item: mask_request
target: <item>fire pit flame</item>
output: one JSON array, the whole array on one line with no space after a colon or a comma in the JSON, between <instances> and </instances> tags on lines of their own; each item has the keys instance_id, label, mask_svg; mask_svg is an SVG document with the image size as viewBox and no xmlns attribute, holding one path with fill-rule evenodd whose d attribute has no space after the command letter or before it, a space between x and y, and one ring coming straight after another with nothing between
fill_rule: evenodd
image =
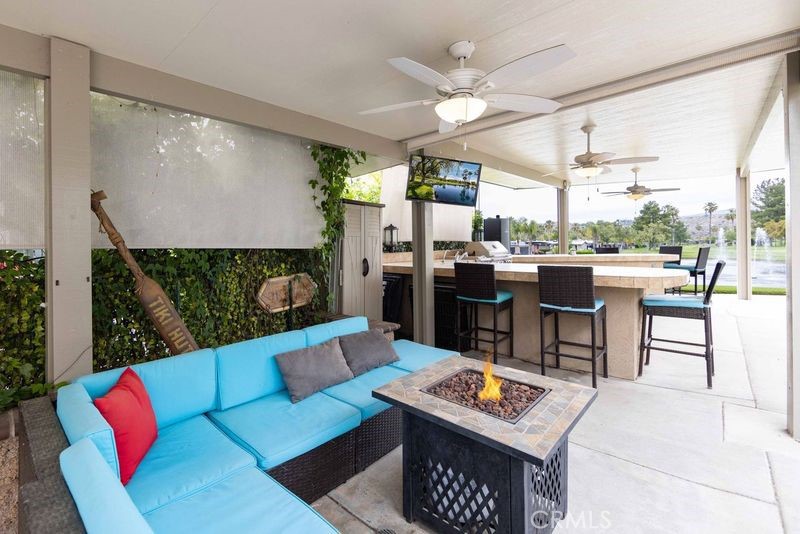
<instances>
[{"instance_id":1,"label":"fire pit flame","mask_svg":"<svg viewBox=\"0 0 800 534\"><path fill-rule=\"evenodd\" d=\"M489 400L497 402L501 399L501 391L502 379L496 378L493 375L493 368L490 357L488 358L485 364L483 373L485 382L484 388L480 391L478 396L480 400Z\"/></svg>"}]
</instances>

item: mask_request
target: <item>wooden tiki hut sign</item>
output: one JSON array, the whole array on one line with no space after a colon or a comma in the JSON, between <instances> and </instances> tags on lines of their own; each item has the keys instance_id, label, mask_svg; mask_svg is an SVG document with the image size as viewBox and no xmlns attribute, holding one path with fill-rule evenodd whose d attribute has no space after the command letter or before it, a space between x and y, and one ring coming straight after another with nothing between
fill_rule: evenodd
<instances>
[{"instance_id":1,"label":"wooden tiki hut sign","mask_svg":"<svg viewBox=\"0 0 800 534\"><path fill-rule=\"evenodd\" d=\"M172 354L179 354L196 350L199 348L192 335L176 311L172 302L157 282L145 275L127 247L123 239L100 204L108 197L102 190L91 194L91 208L98 218L111 243L115 247L135 278L135 285L134 290L142 305Z\"/></svg>"},{"instance_id":2,"label":"wooden tiki hut sign","mask_svg":"<svg viewBox=\"0 0 800 534\"><path fill-rule=\"evenodd\" d=\"M317 285L306 272L297 274L270 278L264 281L257 294L258 304L269 313L276 313L304 306L310 303L316 290Z\"/></svg>"}]
</instances>

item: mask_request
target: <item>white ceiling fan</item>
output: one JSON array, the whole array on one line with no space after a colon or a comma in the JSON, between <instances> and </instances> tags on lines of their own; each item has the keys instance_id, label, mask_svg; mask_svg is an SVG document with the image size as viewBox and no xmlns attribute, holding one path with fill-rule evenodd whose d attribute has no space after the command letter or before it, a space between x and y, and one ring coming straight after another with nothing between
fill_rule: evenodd
<instances>
[{"instance_id":1,"label":"white ceiling fan","mask_svg":"<svg viewBox=\"0 0 800 534\"><path fill-rule=\"evenodd\" d=\"M602 192L603 195L614 196L624 195L633 200L638 200L653 193L660 192L677 191L681 188L664 188L652 189L642 185L638 184L638 174L641 170L637 165L631 169L634 174L635 180L633 185L627 187L625 191Z\"/></svg>"},{"instance_id":2,"label":"white ceiling fan","mask_svg":"<svg viewBox=\"0 0 800 534\"><path fill-rule=\"evenodd\" d=\"M477 69L465 67L465 62L475 50L475 44L470 41L459 41L448 47L448 53L459 62L459 67L442 74L426 66L405 57L392 58L387 61L401 72L425 84L435 88L440 97L389 105L359 112L362 114L375 114L419 106L435 105L435 112L440 117L439 133L451 132L461 125L476 119L482 115L487 107L527 113L551 113L561 106L560 102L532 95L503 93L491 93L490 91L517 83L547 70L575 57L575 53L565 45L560 45L529 54L487 73Z\"/></svg>"},{"instance_id":3,"label":"white ceiling fan","mask_svg":"<svg viewBox=\"0 0 800 534\"><path fill-rule=\"evenodd\" d=\"M591 134L597 126L592 123L588 123L580 128L587 135L587 148L586 152L575 156L573 164L568 164L570 169L579 175L588 178L611 172L611 165L644 163L658 161L659 157L655 156L629 157L615 158L615 153L609 152L605 152L595 153L591 151ZM558 171L554 171L543 176L548 176L559 173Z\"/></svg>"}]
</instances>

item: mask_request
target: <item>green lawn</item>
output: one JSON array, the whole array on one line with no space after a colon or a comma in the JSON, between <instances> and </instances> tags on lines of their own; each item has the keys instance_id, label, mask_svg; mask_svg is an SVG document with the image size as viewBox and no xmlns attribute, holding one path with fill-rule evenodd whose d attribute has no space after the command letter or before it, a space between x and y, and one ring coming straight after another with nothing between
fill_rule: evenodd
<instances>
[{"instance_id":1,"label":"green lawn","mask_svg":"<svg viewBox=\"0 0 800 534\"><path fill-rule=\"evenodd\" d=\"M752 290L753 295L786 295L786 288L766 287L753 287ZM716 294L736 294L737 290L736 286L728 285L717 285L714 292ZM682 291L685 293L692 293L694 289L693 283L683 286ZM701 290L702 286L698 289Z\"/></svg>"},{"instance_id":2,"label":"green lawn","mask_svg":"<svg viewBox=\"0 0 800 534\"><path fill-rule=\"evenodd\" d=\"M769 249L769 254L771 261L781 263L785 262L786 254L786 246L776 246ZM683 245L683 249L682 258L687 260L696 258L697 256L699 245L695 244ZM764 261L767 259L767 251L762 247L753 247L753 260ZM658 248L652 249L641 247L639 248L627 248L620 251L623 253L658 253ZM734 244L727 247L727 257L731 259L736 259L736 246ZM719 257L719 251L717 245L711 245L710 257L715 258Z\"/></svg>"}]
</instances>

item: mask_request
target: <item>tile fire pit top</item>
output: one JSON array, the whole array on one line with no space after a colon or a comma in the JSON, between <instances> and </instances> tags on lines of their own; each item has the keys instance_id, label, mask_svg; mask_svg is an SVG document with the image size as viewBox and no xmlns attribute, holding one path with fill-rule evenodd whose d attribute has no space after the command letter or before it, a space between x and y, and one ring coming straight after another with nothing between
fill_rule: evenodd
<instances>
[{"instance_id":1,"label":"tile fire pit top","mask_svg":"<svg viewBox=\"0 0 800 534\"><path fill-rule=\"evenodd\" d=\"M433 421L454 431L466 435L526 461L539 463L545 459L565 437L598 394L595 389L503 366L494 366L496 376L551 390L536 405L515 423L506 422L492 416L427 393L424 389L462 368L483 369L483 362L459 356L453 356L396 380L372 391L374 397L402 408L420 417Z\"/></svg>"}]
</instances>

